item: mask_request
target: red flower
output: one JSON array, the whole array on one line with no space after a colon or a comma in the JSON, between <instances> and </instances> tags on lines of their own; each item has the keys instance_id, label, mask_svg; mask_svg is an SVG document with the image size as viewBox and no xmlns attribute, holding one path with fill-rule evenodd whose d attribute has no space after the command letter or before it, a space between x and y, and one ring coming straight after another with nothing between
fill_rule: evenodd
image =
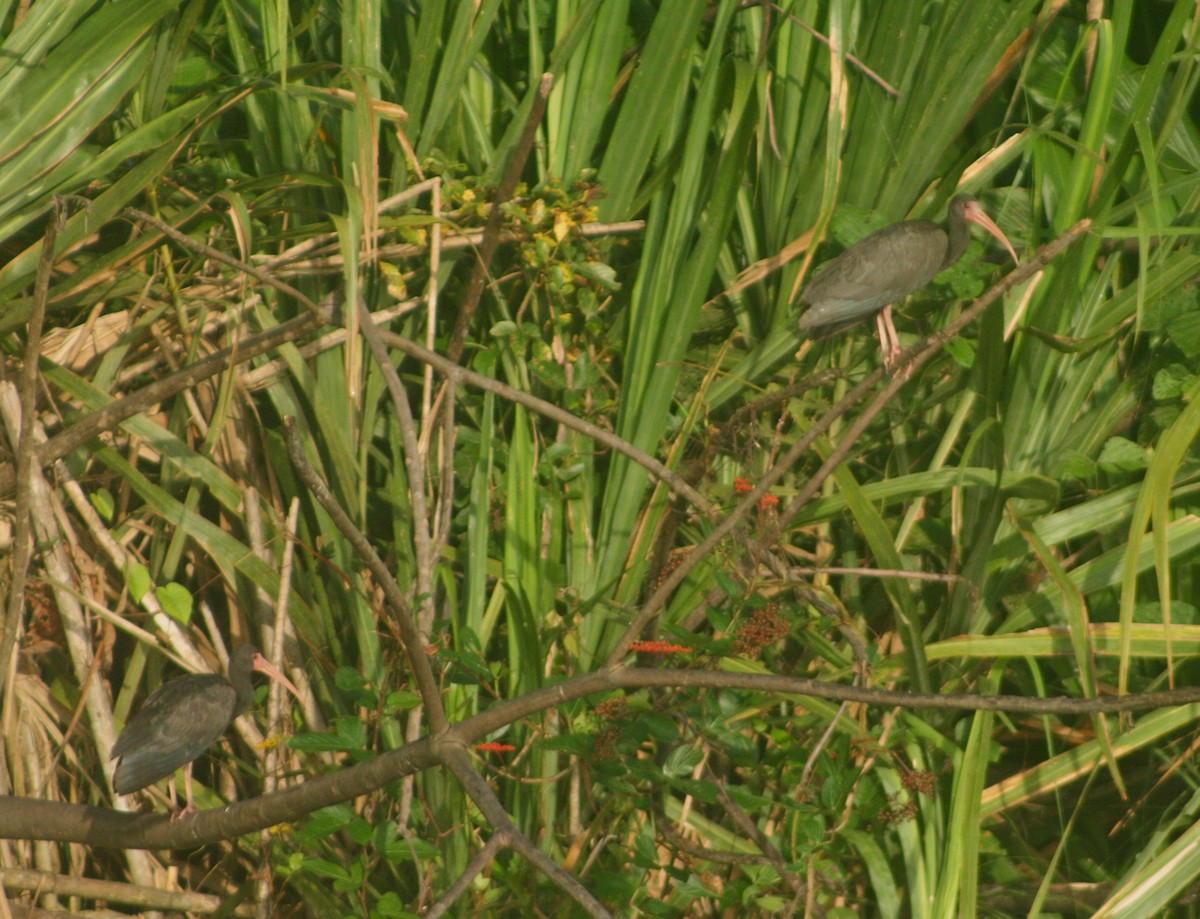
<instances>
[{"instance_id":1,"label":"red flower","mask_svg":"<svg viewBox=\"0 0 1200 919\"><path fill-rule=\"evenodd\" d=\"M485 752L495 752L499 753L516 751L516 747L510 744L495 742L484 742L476 745L474 749Z\"/></svg>"},{"instance_id":2,"label":"red flower","mask_svg":"<svg viewBox=\"0 0 1200 919\"><path fill-rule=\"evenodd\" d=\"M745 493L750 492L753 488L752 483L747 479L743 477L737 477L734 481L734 489L739 493Z\"/></svg>"}]
</instances>

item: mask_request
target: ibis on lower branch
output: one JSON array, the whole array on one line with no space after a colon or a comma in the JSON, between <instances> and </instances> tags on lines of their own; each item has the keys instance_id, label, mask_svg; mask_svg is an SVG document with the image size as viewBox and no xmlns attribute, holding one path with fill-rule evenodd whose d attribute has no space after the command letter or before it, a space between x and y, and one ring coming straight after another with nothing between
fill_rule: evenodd
<instances>
[{"instance_id":1,"label":"ibis on lower branch","mask_svg":"<svg viewBox=\"0 0 1200 919\"><path fill-rule=\"evenodd\" d=\"M218 741L235 718L249 709L253 703L252 673L258 671L279 682L299 698L296 687L254 647L247 645L237 649L230 658L227 678L212 674L189 674L168 681L152 692L141 709L128 722L112 748L111 758L119 760L113 776L113 790L119 794L128 794L169 776L182 765L185 769L186 806L175 818L195 812L192 796L192 761Z\"/></svg>"},{"instance_id":2,"label":"ibis on lower branch","mask_svg":"<svg viewBox=\"0 0 1200 919\"><path fill-rule=\"evenodd\" d=\"M889 366L901 349L891 316L891 305L923 287L938 273L959 261L969 242L968 222L981 226L1002 243L1016 263L1017 255L1011 243L973 197L959 194L950 202L947 221L948 232L934 222L923 220L900 222L872 233L830 261L800 296L809 307L799 320L800 331L818 340L837 333L876 313L885 364Z\"/></svg>"}]
</instances>

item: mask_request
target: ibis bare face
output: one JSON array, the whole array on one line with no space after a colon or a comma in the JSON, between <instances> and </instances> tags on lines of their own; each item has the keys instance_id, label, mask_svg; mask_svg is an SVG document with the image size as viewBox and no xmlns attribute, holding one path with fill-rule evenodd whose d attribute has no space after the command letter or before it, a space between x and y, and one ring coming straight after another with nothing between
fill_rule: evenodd
<instances>
[{"instance_id":1,"label":"ibis bare face","mask_svg":"<svg viewBox=\"0 0 1200 919\"><path fill-rule=\"evenodd\" d=\"M114 792L127 794L150 785L184 767L187 805L176 817L194 812L191 783L192 762L220 739L234 718L249 709L253 703L252 672L260 672L283 685L299 698L297 688L255 648L249 645L238 648L230 658L228 678L212 674L188 674L166 682L152 693L138 712L130 719L114 745L111 757L119 760L113 778Z\"/></svg>"},{"instance_id":2,"label":"ibis bare face","mask_svg":"<svg viewBox=\"0 0 1200 919\"><path fill-rule=\"evenodd\" d=\"M892 225L869 235L829 262L800 296L808 308L800 318L800 330L809 337L817 339L834 335L877 313L885 364L889 363L900 349L890 314L891 305L925 286L937 273L959 261L969 242L968 223L976 223L995 237L1017 262L1015 249L1000 229L971 196L959 195L950 202L946 230L929 220L908 221Z\"/></svg>"}]
</instances>

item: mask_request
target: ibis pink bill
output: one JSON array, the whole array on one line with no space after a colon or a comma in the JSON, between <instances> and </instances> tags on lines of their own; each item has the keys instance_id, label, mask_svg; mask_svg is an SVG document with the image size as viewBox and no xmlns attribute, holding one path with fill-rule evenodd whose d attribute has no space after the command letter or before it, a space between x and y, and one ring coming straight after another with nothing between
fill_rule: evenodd
<instances>
[{"instance_id":1,"label":"ibis pink bill","mask_svg":"<svg viewBox=\"0 0 1200 919\"><path fill-rule=\"evenodd\" d=\"M889 365L901 349L891 316L891 305L923 287L938 273L958 261L969 243L968 223L976 223L993 235L1017 262L1017 255L1011 243L973 197L959 194L950 202L947 221L948 232L934 222L923 220L901 222L872 233L830 261L804 291L799 299L809 306L799 320L800 331L815 339L834 335L876 313L885 365Z\"/></svg>"},{"instance_id":2,"label":"ibis pink bill","mask_svg":"<svg viewBox=\"0 0 1200 919\"><path fill-rule=\"evenodd\" d=\"M118 760L113 779L114 792L128 794L169 776L182 766L185 770L186 806L175 818L195 812L192 796L191 774L193 761L218 741L235 718L250 708L253 702L252 672L260 672L279 682L299 698L296 687L253 646L245 645L237 649L230 658L227 678L212 674L189 674L168 681L152 692L140 710L130 719L114 744L110 757Z\"/></svg>"}]
</instances>

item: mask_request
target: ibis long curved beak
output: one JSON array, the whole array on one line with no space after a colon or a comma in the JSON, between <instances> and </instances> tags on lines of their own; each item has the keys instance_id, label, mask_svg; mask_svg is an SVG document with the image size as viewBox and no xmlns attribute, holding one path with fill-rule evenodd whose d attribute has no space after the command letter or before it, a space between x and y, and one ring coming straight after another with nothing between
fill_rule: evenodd
<instances>
[{"instance_id":1,"label":"ibis long curved beak","mask_svg":"<svg viewBox=\"0 0 1200 919\"><path fill-rule=\"evenodd\" d=\"M251 661L253 670L260 672L279 683L290 691L299 702L303 701L298 690L289 679L260 653L256 653Z\"/></svg>"},{"instance_id":2,"label":"ibis long curved beak","mask_svg":"<svg viewBox=\"0 0 1200 919\"><path fill-rule=\"evenodd\" d=\"M983 210L977 201L972 200L967 206L964 213L965 219L978 225L995 237L1007 250L1015 263L1020 264L1016 251L999 227Z\"/></svg>"}]
</instances>

